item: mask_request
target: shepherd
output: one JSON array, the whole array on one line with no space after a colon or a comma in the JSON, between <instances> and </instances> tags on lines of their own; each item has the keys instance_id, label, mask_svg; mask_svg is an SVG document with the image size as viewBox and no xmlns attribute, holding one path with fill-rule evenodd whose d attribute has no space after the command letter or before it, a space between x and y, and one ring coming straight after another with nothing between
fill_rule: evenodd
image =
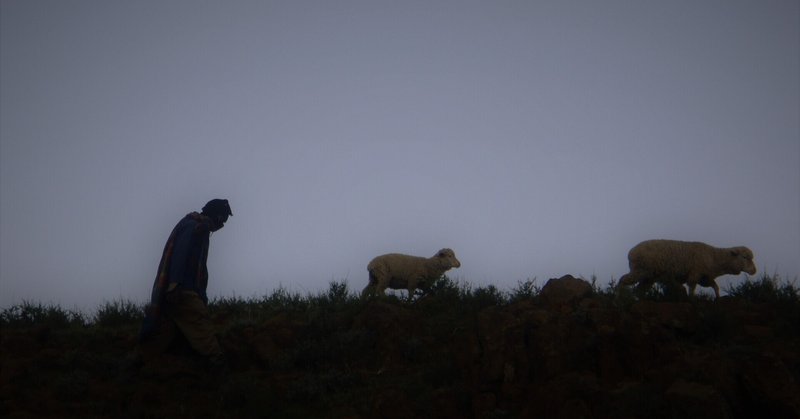
<instances>
[{"instance_id":1,"label":"shepherd","mask_svg":"<svg viewBox=\"0 0 800 419\"><path fill-rule=\"evenodd\" d=\"M139 337L139 349L140 360L166 351L180 334L184 337L194 351L204 357L210 369L214 371L227 370L227 365L223 352L214 332L214 328L209 315L207 290L208 278L207 262L210 236L224 226L232 212L227 199L212 199L202 208L201 212L191 212L181 219L173 229L165 245L152 289L150 302L147 306Z\"/></svg>"}]
</instances>

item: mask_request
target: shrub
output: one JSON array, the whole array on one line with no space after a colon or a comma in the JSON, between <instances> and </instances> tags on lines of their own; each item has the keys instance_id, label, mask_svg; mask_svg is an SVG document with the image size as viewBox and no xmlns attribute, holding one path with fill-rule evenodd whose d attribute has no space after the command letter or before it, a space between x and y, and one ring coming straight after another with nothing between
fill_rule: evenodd
<instances>
[{"instance_id":1,"label":"shrub","mask_svg":"<svg viewBox=\"0 0 800 419\"><path fill-rule=\"evenodd\" d=\"M22 327L37 324L57 328L73 326L84 326L88 323L83 313L76 310L64 310L57 306L53 305L42 305L40 302L35 304L28 301L23 301L23 303L0 311L0 324L13 327L18 326Z\"/></svg>"},{"instance_id":2,"label":"shrub","mask_svg":"<svg viewBox=\"0 0 800 419\"><path fill-rule=\"evenodd\" d=\"M353 299L354 296L349 292L347 282L346 280L341 282L331 281L329 284L329 289L326 295L329 301L334 304L343 304Z\"/></svg>"},{"instance_id":3,"label":"shrub","mask_svg":"<svg viewBox=\"0 0 800 419\"><path fill-rule=\"evenodd\" d=\"M272 311L295 310L304 310L307 306L307 300L305 299L298 293L291 294L286 288L281 285L268 296L264 296L260 304L263 308Z\"/></svg>"},{"instance_id":4,"label":"shrub","mask_svg":"<svg viewBox=\"0 0 800 419\"><path fill-rule=\"evenodd\" d=\"M508 301L504 293L493 285L489 285L485 287L479 287L474 290L470 290L467 294L462 296L466 304L470 305L473 309L478 310L491 306L504 306Z\"/></svg>"},{"instance_id":5,"label":"shrub","mask_svg":"<svg viewBox=\"0 0 800 419\"><path fill-rule=\"evenodd\" d=\"M782 281L778 275L769 276L763 273L761 278L755 281L748 280L736 285L728 285L726 291L730 296L742 298L753 302L768 303L797 303L800 298L799 290L793 283Z\"/></svg>"},{"instance_id":6,"label":"shrub","mask_svg":"<svg viewBox=\"0 0 800 419\"><path fill-rule=\"evenodd\" d=\"M325 309L340 308L352 302L357 301L356 295L350 292L346 280L340 282L334 281L330 281L328 290L316 295L309 295L307 299L311 308L321 308Z\"/></svg>"},{"instance_id":7,"label":"shrub","mask_svg":"<svg viewBox=\"0 0 800 419\"><path fill-rule=\"evenodd\" d=\"M228 297L223 297L215 298L208 303L209 310L213 315L218 313L228 315L248 315L253 311L254 307L253 308L254 302L251 300L246 300L241 297L235 296Z\"/></svg>"},{"instance_id":8,"label":"shrub","mask_svg":"<svg viewBox=\"0 0 800 419\"><path fill-rule=\"evenodd\" d=\"M133 302L120 299L111 302L107 302L98 309L93 318L93 323L100 326L115 327L125 325L136 324L141 323L144 317L144 310L142 306Z\"/></svg>"},{"instance_id":9,"label":"shrub","mask_svg":"<svg viewBox=\"0 0 800 419\"><path fill-rule=\"evenodd\" d=\"M510 298L511 302L513 302L525 299L530 299L538 296L541 291L541 287L537 283L536 285L537 279L536 277L530 278L524 281L518 281L517 286L511 289Z\"/></svg>"},{"instance_id":10,"label":"shrub","mask_svg":"<svg viewBox=\"0 0 800 419\"><path fill-rule=\"evenodd\" d=\"M456 282L452 280L447 276L443 274L443 276L434 281L427 290L427 293L434 294L438 296L445 296L449 295L454 296L460 296L459 286Z\"/></svg>"}]
</instances>

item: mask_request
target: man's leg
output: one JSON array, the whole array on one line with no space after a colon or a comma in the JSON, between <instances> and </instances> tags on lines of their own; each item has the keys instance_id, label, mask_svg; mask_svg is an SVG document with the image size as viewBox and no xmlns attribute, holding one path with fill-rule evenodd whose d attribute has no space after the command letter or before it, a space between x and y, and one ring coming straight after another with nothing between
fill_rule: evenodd
<instances>
[{"instance_id":1,"label":"man's leg","mask_svg":"<svg viewBox=\"0 0 800 419\"><path fill-rule=\"evenodd\" d=\"M214 328L207 307L200 297L194 291L175 290L167 294L168 316L172 319L188 341L193 349L213 362L222 359L223 353L216 337Z\"/></svg>"}]
</instances>

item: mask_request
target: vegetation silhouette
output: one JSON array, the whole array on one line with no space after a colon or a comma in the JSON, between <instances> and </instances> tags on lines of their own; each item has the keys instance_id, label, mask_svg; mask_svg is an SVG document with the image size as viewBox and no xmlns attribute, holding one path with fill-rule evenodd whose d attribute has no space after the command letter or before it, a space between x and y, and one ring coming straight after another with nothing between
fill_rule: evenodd
<instances>
[{"instance_id":1,"label":"vegetation silhouette","mask_svg":"<svg viewBox=\"0 0 800 419\"><path fill-rule=\"evenodd\" d=\"M184 346L164 354L166 369L145 368L134 374L125 374L122 360L135 343L144 307L125 300L109 301L90 314L27 301L0 311L2 367L0 378L0 412L3 416L116 417L160 417L195 415L206 417L639 417L666 418L679 416L751 417L755 414L787 418L800 414L800 296L794 282L764 275L729 287L717 302L702 294L694 299L673 299L657 286L640 295L612 284L601 288L593 277L589 296L557 304L545 302L537 279L522 281L508 291L441 278L409 302L394 295L361 300L345 281L332 281L326 291L304 296L281 287L260 298L225 297L210 301L210 315L219 328L219 340L231 360L231 373L222 381L196 368L198 362Z\"/></svg>"}]
</instances>

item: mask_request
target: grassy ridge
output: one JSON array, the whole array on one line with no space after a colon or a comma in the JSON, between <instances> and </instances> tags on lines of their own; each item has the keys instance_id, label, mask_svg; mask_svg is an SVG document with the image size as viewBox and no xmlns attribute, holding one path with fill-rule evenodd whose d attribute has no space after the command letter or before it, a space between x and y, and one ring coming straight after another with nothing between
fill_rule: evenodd
<instances>
[{"instance_id":1,"label":"grassy ridge","mask_svg":"<svg viewBox=\"0 0 800 419\"><path fill-rule=\"evenodd\" d=\"M224 313L230 320L248 322L270 317L277 312L308 312L311 316L315 312L358 308L363 304L355 292L350 289L346 281L332 281L325 292L303 296L299 293L293 293L281 287L260 298L225 297L212 299L209 303L209 309L212 315ZM94 314L89 315L77 310L64 309L57 305L28 301L0 310L0 327L25 327L35 325L44 325L54 328L77 327L111 327L137 324L142 321L144 306L128 300L118 299L101 305ZM437 295L437 300L445 304L458 303L456 307L466 311L474 311L491 305L506 306L521 300L534 298L538 296L542 289L535 278L520 282L509 291L505 292L493 285L475 287L468 283L459 283L444 276L433 284L426 294ZM752 302L789 305L800 303L800 290L793 281L785 280L776 275L771 276L763 274L760 278L726 286L725 291L728 296ZM634 295L632 288L617 289L613 281L604 288L598 286L594 277L590 281L596 295L608 298L610 303L624 307L639 299L662 301L673 299L663 287L656 285L642 295ZM401 304L406 303L403 299L390 296L386 299ZM709 300L707 295L697 295L699 300ZM418 291L417 300L424 295Z\"/></svg>"},{"instance_id":2,"label":"grassy ridge","mask_svg":"<svg viewBox=\"0 0 800 419\"><path fill-rule=\"evenodd\" d=\"M727 288L728 296L714 303L707 295L693 300L669 295L659 286L639 295L631 288L600 287L592 280L593 294L575 305L551 307L541 301L542 288L535 279L521 282L507 292L494 286L476 287L443 277L411 302L393 296L363 300L344 282L331 282L327 291L304 295L279 288L260 298L218 298L208 305L233 371L223 383L209 376L184 352L175 352L127 379L119 371L134 346L144 307L121 299L104 304L91 315L27 301L0 311L0 416L65 417L304 417L547 417L569 405L578 410L575 417L705 417L707 401L697 402L688 391L698 385L718 398L709 409L733 409L733 417L748 417L758 412L780 417L799 402L791 392L800 373L800 293L795 284L775 277L765 276ZM786 388L787 394L775 393L775 388ZM669 398L682 398L678 405Z\"/></svg>"}]
</instances>

